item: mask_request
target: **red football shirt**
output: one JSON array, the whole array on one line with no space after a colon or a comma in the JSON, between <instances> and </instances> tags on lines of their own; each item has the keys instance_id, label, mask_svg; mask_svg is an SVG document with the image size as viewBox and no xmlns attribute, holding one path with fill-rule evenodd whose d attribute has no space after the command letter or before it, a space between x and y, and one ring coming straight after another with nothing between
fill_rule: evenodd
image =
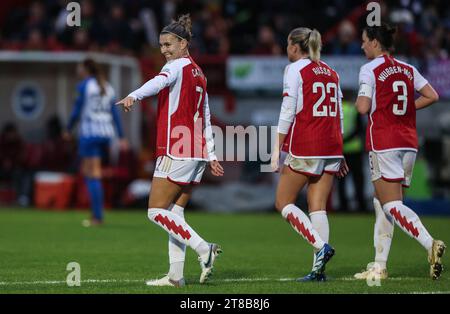
<instances>
[{"instance_id":1,"label":"red football shirt","mask_svg":"<svg viewBox=\"0 0 450 314\"><path fill-rule=\"evenodd\" d=\"M417 151L418 145L416 126L416 113L414 92L421 89L428 83L418 71L415 67L387 55L382 55L361 67L359 78L359 84L368 84L372 89L371 106L366 134L366 150L371 151L380 152L394 150L408 150Z\"/></svg>"},{"instance_id":2,"label":"red football shirt","mask_svg":"<svg viewBox=\"0 0 450 314\"><path fill-rule=\"evenodd\" d=\"M205 106L207 97L206 92L206 79L201 69L190 57L178 59L168 64L164 67L159 75L163 75L168 76L173 83L160 91L158 95L157 130L157 156L166 155L176 158L185 159L192 159L207 160L206 142L204 134L205 122Z\"/></svg>"},{"instance_id":3,"label":"red football shirt","mask_svg":"<svg viewBox=\"0 0 450 314\"><path fill-rule=\"evenodd\" d=\"M289 151L292 156L299 158L338 158L343 157L342 147L343 147L341 119L342 115L341 99L342 95L339 84L339 77L337 73L325 63L321 61L319 63L313 62L309 59L301 59L288 65L285 70L284 81L283 96L289 96L296 99L296 114L288 136L289 140Z\"/></svg>"}]
</instances>

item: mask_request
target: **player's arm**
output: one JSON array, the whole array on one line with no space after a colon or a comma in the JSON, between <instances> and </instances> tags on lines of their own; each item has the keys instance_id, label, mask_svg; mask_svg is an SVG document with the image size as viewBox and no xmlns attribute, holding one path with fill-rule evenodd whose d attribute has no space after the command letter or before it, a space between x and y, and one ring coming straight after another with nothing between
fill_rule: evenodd
<instances>
[{"instance_id":1,"label":"player's arm","mask_svg":"<svg viewBox=\"0 0 450 314\"><path fill-rule=\"evenodd\" d=\"M69 139L69 134L72 130L76 123L78 121L82 111L84 104L85 95L86 89L86 81L83 81L77 88L77 92L78 94L75 101L72 112L71 113L64 137Z\"/></svg>"},{"instance_id":2,"label":"player's arm","mask_svg":"<svg viewBox=\"0 0 450 314\"><path fill-rule=\"evenodd\" d=\"M434 89L415 67L411 67L413 68L414 82L414 89L419 92L421 96L415 100L415 104L416 110L419 110L427 107L435 102L439 100L439 95Z\"/></svg>"},{"instance_id":3,"label":"player's arm","mask_svg":"<svg viewBox=\"0 0 450 314\"><path fill-rule=\"evenodd\" d=\"M217 156L215 154L215 147L211 124L211 116L209 107L209 103L208 94L206 93L204 102L204 106L205 132L206 143L208 159L210 161L217 160Z\"/></svg>"},{"instance_id":4,"label":"player's arm","mask_svg":"<svg viewBox=\"0 0 450 314\"><path fill-rule=\"evenodd\" d=\"M119 144L121 149L123 150L127 150L128 148L128 143L124 136L124 134L122 125L119 113L115 105L115 100L113 100L111 104L111 112L114 124L117 131L117 134L120 140Z\"/></svg>"},{"instance_id":5,"label":"player's arm","mask_svg":"<svg viewBox=\"0 0 450 314\"><path fill-rule=\"evenodd\" d=\"M163 89L169 86L175 82L177 76L178 68L177 64L174 62L165 65L159 74L147 82L142 86L129 94L128 96L116 103L117 105L122 104L126 112L130 111L132 106L136 100L141 100L147 97L156 95Z\"/></svg>"},{"instance_id":6,"label":"player's arm","mask_svg":"<svg viewBox=\"0 0 450 314\"><path fill-rule=\"evenodd\" d=\"M122 125L118 110L117 109L115 105L114 107L115 101L115 99L113 99L111 103L111 113L115 127L117 131L118 137L122 139L124 136Z\"/></svg>"},{"instance_id":7,"label":"player's arm","mask_svg":"<svg viewBox=\"0 0 450 314\"><path fill-rule=\"evenodd\" d=\"M138 89L130 93L128 96L116 103L116 105L122 104L126 112L130 111L132 106L136 100L141 100L144 98L158 94L160 90L164 88L169 85L169 80L165 75L159 74L147 82L142 86Z\"/></svg>"},{"instance_id":8,"label":"player's arm","mask_svg":"<svg viewBox=\"0 0 450 314\"><path fill-rule=\"evenodd\" d=\"M285 95L282 102L277 131L277 135L273 149L271 160L271 166L273 171L278 171L279 165L279 155L287 135L290 129L295 117L296 111L296 98L286 95Z\"/></svg>"},{"instance_id":9,"label":"player's arm","mask_svg":"<svg viewBox=\"0 0 450 314\"><path fill-rule=\"evenodd\" d=\"M283 97L283 101L281 107L277 131L278 133L278 142L275 148L281 150L282 146L294 120L296 112L296 98L287 95Z\"/></svg>"},{"instance_id":10,"label":"player's arm","mask_svg":"<svg viewBox=\"0 0 450 314\"><path fill-rule=\"evenodd\" d=\"M358 96L355 104L357 109L360 114L365 114L369 112L371 105L371 98L364 96Z\"/></svg>"},{"instance_id":11,"label":"player's arm","mask_svg":"<svg viewBox=\"0 0 450 314\"><path fill-rule=\"evenodd\" d=\"M417 91L419 92L421 96L415 100L415 104L416 110L419 110L425 108L438 101L439 100L439 96L438 94L430 84L427 84L419 90Z\"/></svg>"},{"instance_id":12,"label":"player's arm","mask_svg":"<svg viewBox=\"0 0 450 314\"><path fill-rule=\"evenodd\" d=\"M371 107L371 102L373 95L373 90L375 85L375 81L373 73L364 66L362 66L359 75L359 87L358 96L355 105L357 109L360 114L365 114L369 112Z\"/></svg>"},{"instance_id":13,"label":"player's arm","mask_svg":"<svg viewBox=\"0 0 450 314\"><path fill-rule=\"evenodd\" d=\"M219 162L215 153L215 147L211 123L211 116L209 106L209 102L208 95L206 92L204 103L204 108L205 130L205 134L207 151L209 164L211 168L211 173L215 176L223 176L224 172L223 168Z\"/></svg>"},{"instance_id":14,"label":"player's arm","mask_svg":"<svg viewBox=\"0 0 450 314\"><path fill-rule=\"evenodd\" d=\"M344 120L343 105L342 100L343 102L343 94L341 89L340 84L337 85L339 86L338 93L338 101L340 117L341 134L344 135ZM342 178L346 176L349 171L349 169L346 162L345 157L344 157L340 164L340 167L337 176L339 177L337 178ZM345 138L343 138L343 139L345 143ZM359 115L358 118L360 118Z\"/></svg>"},{"instance_id":15,"label":"player's arm","mask_svg":"<svg viewBox=\"0 0 450 314\"><path fill-rule=\"evenodd\" d=\"M279 167L279 156L286 137L293 122L296 114L296 109L298 94L298 88L301 84L300 80L301 80L297 70L292 64L288 64L285 69L283 79L283 97L278 124L277 135L273 149L271 159L271 165L272 171L278 171Z\"/></svg>"}]
</instances>

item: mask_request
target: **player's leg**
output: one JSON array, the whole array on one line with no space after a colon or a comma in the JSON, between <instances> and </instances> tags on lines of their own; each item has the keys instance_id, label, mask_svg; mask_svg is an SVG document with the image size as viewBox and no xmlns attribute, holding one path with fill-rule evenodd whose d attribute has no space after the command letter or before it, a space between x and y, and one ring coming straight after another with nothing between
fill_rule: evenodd
<instances>
[{"instance_id":1,"label":"player's leg","mask_svg":"<svg viewBox=\"0 0 450 314\"><path fill-rule=\"evenodd\" d=\"M285 166L282 170L276 193L276 202L275 206L282 215L291 225L294 230L298 233L309 243L315 248L320 249L323 247L324 243L318 233L313 227L310 220L306 214L299 208L295 204L296 199L299 192L305 185L308 181L308 176L295 172L289 167Z\"/></svg>"},{"instance_id":2,"label":"player's leg","mask_svg":"<svg viewBox=\"0 0 450 314\"><path fill-rule=\"evenodd\" d=\"M180 287L185 285L184 274L184 266L186 249L186 245L182 242L179 241L169 233L168 249L169 261L169 271L167 275L159 279L146 281L146 284L150 286L173 286ZM190 187L188 185L184 192L182 188L178 196L175 197L175 201L169 206L168 210L182 218L184 221L184 210L189 200L191 192Z\"/></svg>"},{"instance_id":3,"label":"player's leg","mask_svg":"<svg viewBox=\"0 0 450 314\"><path fill-rule=\"evenodd\" d=\"M206 242L189 226L185 220L173 212L166 210L179 196L187 185L191 183L199 183L205 168L206 162L190 161L177 161L165 156L159 160L156 168L149 199L148 216L150 220L164 229L175 239L184 244L189 246L196 251L199 256L202 272L200 282L202 283L207 280L210 274L216 257L221 251L220 247L216 244Z\"/></svg>"},{"instance_id":4,"label":"player's leg","mask_svg":"<svg viewBox=\"0 0 450 314\"><path fill-rule=\"evenodd\" d=\"M313 226L307 215L299 208L294 205L298 194L308 181L308 176L294 171L288 166L283 166L276 194L276 209L281 212L282 216L288 221L294 230L298 233L309 243L316 249L320 251L327 246ZM313 271L310 275L300 278L299 281L312 281L321 280L320 274Z\"/></svg>"},{"instance_id":5,"label":"player's leg","mask_svg":"<svg viewBox=\"0 0 450 314\"><path fill-rule=\"evenodd\" d=\"M354 275L354 278L365 280L368 278L386 279L388 278L387 265L388 258L392 241L394 230L394 223L392 218L384 212L381 204L376 195L374 196L373 202L376 218L374 226L374 240L375 256L374 263L369 263L366 269Z\"/></svg>"},{"instance_id":6,"label":"player's leg","mask_svg":"<svg viewBox=\"0 0 450 314\"><path fill-rule=\"evenodd\" d=\"M173 279L177 281L181 280L184 276L184 266L186 251L186 245L176 239L176 238L169 234L168 250L169 254L169 262L170 266L168 276ZM175 201L169 208L169 210L184 219L184 210L190 198L192 190L192 186L188 186L184 188L184 189Z\"/></svg>"},{"instance_id":7,"label":"player's leg","mask_svg":"<svg viewBox=\"0 0 450 314\"><path fill-rule=\"evenodd\" d=\"M374 228L374 240L375 256L376 270L378 271L380 279L385 279L388 277L387 268L387 263L391 245L394 231L394 223L392 218L384 212L381 204L378 198L374 197L373 201L374 209L376 217Z\"/></svg>"},{"instance_id":8,"label":"player's leg","mask_svg":"<svg viewBox=\"0 0 450 314\"><path fill-rule=\"evenodd\" d=\"M328 243L329 239L329 225L327 217L326 206L329 195L332 187L334 175L325 172L322 176L318 177L311 177L309 180L308 190L307 193L307 197L309 212L314 227L319 233L324 242Z\"/></svg>"},{"instance_id":9,"label":"player's leg","mask_svg":"<svg viewBox=\"0 0 450 314\"><path fill-rule=\"evenodd\" d=\"M327 280L324 273L325 269L325 265L331 258L334 254L334 249L328 245L329 239L329 226L326 209L327 200L331 191L333 183L334 174L325 172L319 177L310 177L307 194L307 198L310 217L313 227L319 234L321 238L326 244L320 249L314 248L314 256L312 272L300 280L307 281L312 277L318 280ZM339 169L339 161L334 165Z\"/></svg>"},{"instance_id":10,"label":"player's leg","mask_svg":"<svg viewBox=\"0 0 450 314\"><path fill-rule=\"evenodd\" d=\"M103 221L103 194L101 166L101 156L106 153L109 143L109 139L80 138L79 145L79 154L82 159L81 168L86 184L90 199L92 214L92 219L83 221L83 226L89 226L101 224Z\"/></svg>"},{"instance_id":11,"label":"player's leg","mask_svg":"<svg viewBox=\"0 0 450 314\"><path fill-rule=\"evenodd\" d=\"M101 179L101 158L96 156L93 157L86 157L82 159L82 172L85 178L85 180L90 199L92 214L92 218L90 222L85 221L84 226L100 224L103 222L103 189Z\"/></svg>"},{"instance_id":12,"label":"player's leg","mask_svg":"<svg viewBox=\"0 0 450 314\"><path fill-rule=\"evenodd\" d=\"M189 239L191 236L190 230L185 225L184 214L182 218L178 213L171 211L175 205L173 203L182 192L182 186L175 183L171 182L164 178L154 177L152 183L148 204L148 218L153 222L161 227L169 233L169 237L178 242L179 245L185 247L187 243L186 243L185 239ZM171 286L180 287L185 285L184 277L177 278L177 271L171 268L172 274L169 269L169 274L160 279L146 281L147 286ZM169 261L172 262L170 254L171 246L169 241ZM178 263L178 268L181 266ZM181 235L182 239L179 238ZM184 267L184 262L182 264Z\"/></svg>"},{"instance_id":13,"label":"player's leg","mask_svg":"<svg viewBox=\"0 0 450 314\"><path fill-rule=\"evenodd\" d=\"M415 239L427 250L430 264L430 276L434 279L438 279L442 271L442 265L441 258L445 251L445 245L442 241L433 239L415 212L404 204L401 197L401 182L388 182L382 179L380 179L374 182L374 186L381 203L383 204L383 211L388 215L393 218L394 222L407 234L411 237Z\"/></svg>"},{"instance_id":14,"label":"player's leg","mask_svg":"<svg viewBox=\"0 0 450 314\"><path fill-rule=\"evenodd\" d=\"M383 179L377 179L374 183L375 192L379 199L385 214L392 218L395 223L406 233L411 237L416 239L427 251L431 250L433 239L421 222L419 217L409 208L403 204L402 189L401 182L390 182Z\"/></svg>"},{"instance_id":15,"label":"player's leg","mask_svg":"<svg viewBox=\"0 0 450 314\"><path fill-rule=\"evenodd\" d=\"M386 174L379 179L374 181L374 185L376 193L383 207L383 211L392 218L395 222L403 231L416 240L427 250L430 264L430 275L433 279L437 279L440 275L442 270L441 258L445 250L445 245L442 241L433 239L422 223L417 214L403 203L402 185L409 186L411 181L416 154L415 152L407 151L401 151L388 154L383 154L378 160L380 167ZM392 180L392 177L401 179Z\"/></svg>"},{"instance_id":16,"label":"player's leg","mask_svg":"<svg viewBox=\"0 0 450 314\"><path fill-rule=\"evenodd\" d=\"M167 179L156 177L154 177L152 183L148 205L148 218L153 222L165 230L178 241L193 248L200 256L209 253L209 247L207 243L187 224L185 220L178 215L172 212L167 210L182 191L182 186Z\"/></svg>"},{"instance_id":17,"label":"player's leg","mask_svg":"<svg viewBox=\"0 0 450 314\"><path fill-rule=\"evenodd\" d=\"M381 204L375 192L373 200L374 209L376 218L374 226L374 237L375 259L375 263L369 263L366 269L354 275L355 279L361 279L365 280L368 278L373 278L386 279L388 275L386 266L391 245L394 229L394 224L392 218L384 212ZM378 160L378 155L370 151L369 156L369 161L371 173L371 180L374 181L379 179L383 176L382 171L383 163ZM392 178L401 175L399 174L392 174ZM385 170L384 176L388 175Z\"/></svg>"}]
</instances>

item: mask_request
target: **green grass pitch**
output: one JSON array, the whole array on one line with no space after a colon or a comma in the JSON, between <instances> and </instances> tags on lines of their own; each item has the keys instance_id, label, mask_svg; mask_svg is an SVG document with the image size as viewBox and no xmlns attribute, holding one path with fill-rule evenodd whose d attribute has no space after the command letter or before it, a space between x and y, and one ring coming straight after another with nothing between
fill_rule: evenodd
<instances>
[{"instance_id":1,"label":"green grass pitch","mask_svg":"<svg viewBox=\"0 0 450 314\"><path fill-rule=\"evenodd\" d=\"M87 212L74 211L58 212L16 209L0 209L0 293L240 293L450 293L450 275L445 269L442 276L438 281L431 280L428 275L429 267L424 249L396 226L388 267L390 279L381 282L381 286L369 287L365 281L352 280L353 274L366 266L373 257L373 215L329 214L331 242L337 253L327 266L328 282L320 283L297 283L294 279L309 272L312 261L312 248L277 214L219 214L187 212L186 217L191 226L206 240L220 243L224 252L216 262L213 276L207 285L198 284L200 269L194 252L188 248L185 270L186 286L178 289L170 287L146 287L145 280L161 277L168 271L167 234L148 220L145 211L106 211L107 224L98 228L85 228L81 226L82 219L87 217ZM423 222L432 235L450 244L450 217L423 217ZM66 283L68 272L65 266L70 262L78 262L81 267L81 287L68 287ZM448 253L444 258L444 265L450 265L450 258Z\"/></svg>"}]
</instances>

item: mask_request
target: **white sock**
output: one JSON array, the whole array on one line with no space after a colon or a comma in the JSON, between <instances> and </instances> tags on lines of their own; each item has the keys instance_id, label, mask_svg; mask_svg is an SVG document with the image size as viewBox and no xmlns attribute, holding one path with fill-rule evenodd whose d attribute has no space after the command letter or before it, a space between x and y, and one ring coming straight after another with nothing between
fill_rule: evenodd
<instances>
[{"instance_id":1,"label":"white sock","mask_svg":"<svg viewBox=\"0 0 450 314\"><path fill-rule=\"evenodd\" d=\"M409 208L402 203L402 201L393 201L385 204L383 207L384 212L391 216L394 220L397 225L406 233L413 238L414 238L428 251L430 251L432 247L432 243L433 239L428 232L421 222L420 218Z\"/></svg>"},{"instance_id":2,"label":"white sock","mask_svg":"<svg viewBox=\"0 0 450 314\"><path fill-rule=\"evenodd\" d=\"M148 218L153 222L162 228L180 242L186 245L188 245L193 249L200 255L203 254L205 241L190 227L184 219L180 217L176 214L167 210L159 208L148 208Z\"/></svg>"},{"instance_id":3,"label":"white sock","mask_svg":"<svg viewBox=\"0 0 450 314\"><path fill-rule=\"evenodd\" d=\"M394 229L394 224L391 217L385 214L381 205L381 204L377 198L373 198L373 203L375 211L376 219L374 227L374 236L375 258L375 262L379 265L381 269L386 269L386 265L391 245Z\"/></svg>"},{"instance_id":4,"label":"white sock","mask_svg":"<svg viewBox=\"0 0 450 314\"><path fill-rule=\"evenodd\" d=\"M314 211L310 213L309 214L311 222L313 227L319 234L319 235L324 242L327 243L329 242L329 225L327 217L327 213L326 210L321 210L319 211ZM315 264L316 258L316 254L315 254L318 250L314 248L313 261L313 265Z\"/></svg>"},{"instance_id":5,"label":"white sock","mask_svg":"<svg viewBox=\"0 0 450 314\"><path fill-rule=\"evenodd\" d=\"M322 239L318 233L313 227L307 215L301 210L293 204L287 204L283 209L281 214L291 225L296 232L298 233L315 248L320 250L325 243Z\"/></svg>"},{"instance_id":6,"label":"white sock","mask_svg":"<svg viewBox=\"0 0 450 314\"><path fill-rule=\"evenodd\" d=\"M195 249L197 253L200 257L203 262L207 262L207 261L209 257L210 246L209 245L206 241L202 241Z\"/></svg>"},{"instance_id":7,"label":"white sock","mask_svg":"<svg viewBox=\"0 0 450 314\"><path fill-rule=\"evenodd\" d=\"M169 234L168 250L169 254L169 260L170 266L168 275L171 279L175 280L179 280L183 277L184 269L184 265L186 250L186 245L178 240L173 236ZM169 208L170 211L176 214L184 220L184 208L176 204L172 204Z\"/></svg>"},{"instance_id":8,"label":"white sock","mask_svg":"<svg viewBox=\"0 0 450 314\"><path fill-rule=\"evenodd\" d=\"M321 238L325 243L329 243L329 225L326 210L319 210L321 211L316 211L312 212L309 214L311 222L313 227L318 233Z\"/></svg>"}]
</instances>

